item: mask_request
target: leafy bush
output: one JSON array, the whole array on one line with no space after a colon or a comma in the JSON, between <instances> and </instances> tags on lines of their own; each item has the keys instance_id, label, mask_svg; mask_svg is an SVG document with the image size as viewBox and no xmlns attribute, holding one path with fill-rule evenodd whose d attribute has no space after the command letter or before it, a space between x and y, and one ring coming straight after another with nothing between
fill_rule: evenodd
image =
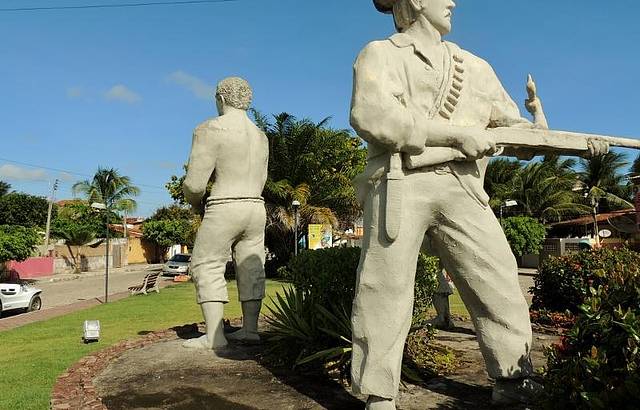
<instances>
[{"instance_id":1,"label":"leafy bush","mask_svg":"<svg viewBox=\"0 0 640 410\"><path fill-rule=\"evenodd\" d=\"M532 309L538 310L545 309L550 311L561 312L568 310L574 313L578 312L589 292L590 287L597 287L606 283L610 274L616 271L618 265L640 266L640 254L627 249L614 250L608 249L585 251L561 257L551 257L544 261L540 268L539 273L535 278L534 285L531 290L533 294L533 300Z\"/></svg>"},{"instance_id":2,"label":"leafy bush","mask_svg":"<svg viewBox=\"0 0 640 410\"><path fill-rule=\"evenodd\" d=\"M36 245L40 243L41 239L36 230L31 228L27 228L20 226L0 225L0 262L13 261L22 261L30 257Z\"/></svg>"},{"instance_id":3,"label":"leafy bush","mask_svg":"<svg viewBox=\"0 0 640 410\"><path fill-rule=\"evenodd\" d=\"M559 345L554 346L547 351L548 367L545 377L546 390L549 394L547 408L593 408L598 409L621 408L635 408L640 398L640 263L627 263L626 257L633 257L629 251L619 253L608 252L597 254L599 258L610 257L605 259L607 270L595 270L598 284L588 288L589 295L581 306L576 323L569 333L564 337Z\"/></svg>"},{"instance_id":4,"label":"leafy bush","mask_svg":"<svg viewBox=\"0 0 640 410\"><path fill-rule=\"evenodd\" d=\"M280 270L282 276L293 284L294 288L278 296L267 318L270 328L267 339L270 344L270 351L284 363L293 365L322 364L326 369L339 372L343 378L348 373L351 357L351 325L350 320L352 303L355 292L356 274L360 256L360 248L331 248L322 250L306 251L291 260L288 267ZM420 255L418 262L416 277L414 317L421 316L431 304L433 294L437 288L437 272L439 265L437 258Z\"/></svg>"},{"instance_id":5,"label":"leafy bush","mask_svg":"<svg viewBox=\"0 0 640 410\"><path fill-rule=\"evenodd\" d=\"M532 217L510 217L503 220L503 229L506 237L511 247L513 253L517 256L522 256L528 254L538 254L542 248L546 234L546 230L545 226Z\"/></svg>"},{"instance_id":6,"label":"leafy bush","mask_svg":"<svg viewBox=\"0 0 640 410\"><path fill-rule=\"evenodd\" d=\"M20 193L13 192L0 197L0 225L18 225L31 228L36 227L43 228L46 224L49 203L46 198ZM56 216L57 207L54 206L52 210L52 217Z\"/></svg>"},{"instance_id":7,"label":"leafy bush","mask_svg":"<svg viewBox=\"0 0 640 410\"><path fill-rule=\"evenodd\" d=\"M361 252L360 248L330 248L318 250L305 250L296 257L292 258L288 266L279 270L284 279L290 281L296 289L305 293L316 302L325 306L331 301L340 305L343 301L352 300L355 293L356 272Z\"/></svg>"}]
</instances>

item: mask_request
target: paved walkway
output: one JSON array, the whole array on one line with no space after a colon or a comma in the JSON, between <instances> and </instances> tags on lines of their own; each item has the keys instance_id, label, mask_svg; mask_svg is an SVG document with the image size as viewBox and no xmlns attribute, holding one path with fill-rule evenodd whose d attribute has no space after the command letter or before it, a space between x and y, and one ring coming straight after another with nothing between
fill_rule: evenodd
<instances>
[{"instance_id":1,"label":"paved walkway","mask_svg":"<svg viewBox=\"0 0 640 410\"><path fill-rule=\"evenodd\" d=\"M39 311L19 314L20 313L5 312L0 320L0 332L16 328L31 323L49 319L102 304L104 297L104 271L97 271L84 273L79 275L63 274L38 279L34 285L42 289L43 308ZM144 277L149 271L158 270L161 265L142 265L116 269L109 274L109 303L129 296L128 287L141 284ZM160 287L164 287L174 282L170 280L160 280Z\"/></svg>"}]
</instances>

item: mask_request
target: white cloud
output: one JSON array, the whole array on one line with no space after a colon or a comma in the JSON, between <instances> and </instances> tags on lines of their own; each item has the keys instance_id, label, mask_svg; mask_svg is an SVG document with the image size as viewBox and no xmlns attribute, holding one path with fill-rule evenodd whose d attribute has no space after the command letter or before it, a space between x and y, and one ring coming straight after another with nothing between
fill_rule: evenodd
<instances>
[{"instance_id":1,"label":"white cloud","mask_svg":"<svg viewBox=\"0 0 640 410\"><path fill-rule=\"evenodd\" d=\"M82 98L86 96L86 92L84 88L80 86L75 86L67 88L66 93L67 97L71 99L78 99Z\"/></svg>"},{"instance_id":2,"label":"white cloud","mask_svg":"<svg viewBox=\"0 0 640 410\"><path fill-rule=\"evenodd\" d=\"M197 98L206 99L208 100L213 98L214 91L214 87L208 84L204 80L180 70L179 70L172 73L167 77L168 81L181 86L193 93Z\"/></svg>"},{"instance_id":3,"label":"white cloud","mask_svg":"<svg viewBox=\"0 0 640 410\"><path fill-rule=\"evenodd\" d=\"M67 182L71 182L77 180L78 178L66 172L60 172L59 176L57 177L61 180Z\"/></svg>"},{"instance_id":4,"label":"white cloud","mask_svg":"<svg viewBox=\"0 0 640 410\"><path fill-rule=\"evenodd\" d=\"M5 164L0 166L0 179L14 180L25 181L46 181L49 179L47 174L45 170L39 169L29 169L10 164Z\"/></svg>"},{"instance_id":5,"label":"white cloud","mask_svg":"<svg viewBox=\"0 0 640 410\"><path fill-rule=\"evenodd\" d=\"M118 101L125 102L131 104L137 103L142 99L139 95L128 88L121 84L119 84L114 86L106 92L104 96L107 100L114 101Z\"/></svg>"}]
</instances>

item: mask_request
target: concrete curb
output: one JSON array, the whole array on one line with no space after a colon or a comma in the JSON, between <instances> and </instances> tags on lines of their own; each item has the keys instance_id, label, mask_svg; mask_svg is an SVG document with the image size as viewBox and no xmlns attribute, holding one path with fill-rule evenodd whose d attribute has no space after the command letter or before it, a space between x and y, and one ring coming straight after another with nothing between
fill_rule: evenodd
<instances>
[{"instance_id":1,"label":"concrete curb","mask_svg":"<svg viewBox=\"0 0 640 410\"><path fill-rule=\"evenodd\" d=\"M98 271L94 271L84 272L80 274L63 273L50 276L41 277L27 280L32 280L38 283L40 282L51 283L76 280L91 277L102 276L106 273L103 269ZM162 264L150 264L148 265L133 265L122 268L116 268L112 270L110 268L110 274L117 274L133 272L148 271L158 270L162 268Z\"/></svg>"}]
</instances>

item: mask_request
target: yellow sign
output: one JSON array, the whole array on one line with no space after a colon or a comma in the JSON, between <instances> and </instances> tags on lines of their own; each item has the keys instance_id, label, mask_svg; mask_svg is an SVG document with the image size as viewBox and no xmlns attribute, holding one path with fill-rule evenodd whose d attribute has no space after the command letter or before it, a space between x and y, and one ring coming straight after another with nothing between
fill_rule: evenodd
<instances>
[{"instance_id":1,"label":"yellow sign","mask_svg":"<svg viewBox=\"0 0 640 410\"><path fill-rule=\"evenodd\" d=\"M332 247L332 229L331 225L309 224L308 228L309 244L309 248L314 250L319 249L328 248Z\"/></svg>"}]
</instances>

